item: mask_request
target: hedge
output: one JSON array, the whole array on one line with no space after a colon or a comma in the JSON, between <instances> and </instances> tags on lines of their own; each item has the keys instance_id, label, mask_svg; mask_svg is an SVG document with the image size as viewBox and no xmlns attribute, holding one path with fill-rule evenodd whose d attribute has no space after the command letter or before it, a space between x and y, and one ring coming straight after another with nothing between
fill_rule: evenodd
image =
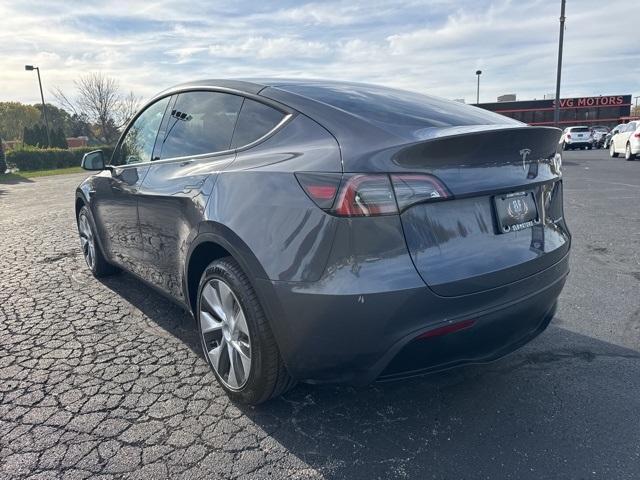
<instances>
[{"instance_id":1,"label":"hedge","mask_svg":"<svg viewBox=\"0 0 640 480\"><path fill-rule=\"evenodd\" d=\"M6 152L6 163L11 167L17 168L21 171L40 170L45 170L80 166L83 155L88 152L99 149L103 150L107 162L110 158L113 151L113 146L82 147L67 149L54 148L42 149L26 146L20 148L11 150Z\"/></svg>"}]
</instances>

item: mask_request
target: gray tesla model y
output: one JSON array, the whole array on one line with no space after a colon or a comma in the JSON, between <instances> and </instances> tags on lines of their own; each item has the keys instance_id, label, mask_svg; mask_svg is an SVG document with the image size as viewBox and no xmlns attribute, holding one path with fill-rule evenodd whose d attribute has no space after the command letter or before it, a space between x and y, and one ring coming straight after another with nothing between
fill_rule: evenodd
<instances>
[{"instance_id":1,"label":"gray tesla model y","mask_svg":"<svg viewBox=\"0 0 640 480\"><path fill-rule=\"evenodd\" d=\"M81 243L88 267L99 277L123 268L170 297L193 314L200 334L204 355L221 385L235 401L256 404L282 393L297 381L363 384L444 369L460 364L493 360L519 347L543 331L551 319L567 275L570 235L563 215L561 158L557 151L560 129L530 126L481 109L425 95L371 85L336 82L273 79L256 81L209 80L179 85L156 96L131 120L109 160L98 150L84 157L83 168L97 171L76 189L76 210Z\"/></svg>"}]
</instances>

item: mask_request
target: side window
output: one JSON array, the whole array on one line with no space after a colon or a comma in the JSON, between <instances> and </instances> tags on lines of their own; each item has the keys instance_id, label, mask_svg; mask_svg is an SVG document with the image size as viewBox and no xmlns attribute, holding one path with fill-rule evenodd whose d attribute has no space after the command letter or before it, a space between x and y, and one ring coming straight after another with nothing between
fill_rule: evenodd
<instances>
[{"instance_id":1,"label":"side window","mask_svg":"<svg viewBox=\"0 0 640 480\"><path fill-rule=\"evenodd\" d=\"M149 106L146 110L142 112L127 131L122 141L114 153L112 160L112 165L126 165L150 161L159 128L164 114L170 98L166 97Z\"/></svg>"},{"instance_id":2,"label":"side window","mask_svg":"<svg viewBox=\"0 0 640 480\"><path fill-rule=\"evenodd\" d=\"M284 118L285 114L276 109L256 101L246 98L243 104L233 137L232 148L236 148L244 146L251 143L260 138L269 132Z\"/></svg>"},{"instance_id":3,"label":"side window","mask_svg":"<svg viewBox=\"0 0 640 480\"><path fill-rule=\"evenodd\" d=\"M189 156L228 150L230 146L233 132L242 102L242 97L235 95L217 92L187 92L179 94L170 114L166 127L166 131L157 148L160 153L160 159Z\"/></svg>"}]
</instances>

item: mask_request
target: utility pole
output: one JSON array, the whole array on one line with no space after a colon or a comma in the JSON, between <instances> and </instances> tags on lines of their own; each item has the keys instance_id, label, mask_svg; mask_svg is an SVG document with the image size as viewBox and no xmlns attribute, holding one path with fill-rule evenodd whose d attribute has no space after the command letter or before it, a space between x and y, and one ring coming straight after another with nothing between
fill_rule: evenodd
<instances>
[{"instance_id":1,"label":"utility pole","mask_svg":"<svg viewBox=\"0 0 640 480\"><path fill-rule=\"evenodd\" d=\"M554 125L558 128L560 120L560 90L561 80L562 60L565 16L565 8L566 0L561 0L560 30L559 33L558 60L555 98L554 113Z\"/></svg>"},{"instance_id":2,"label":"utility pole","mask_svg":"<svg viewBox=\"0 0 640 480\"><path fill-rule=\"evenodd\" d=\"M35 70L37 71L39 86L41 97L43 114L45 121L46 131L47 135L48 147L51 147L51 142L49 125L45 102L44 99L42 86L40 74L39 67L35 67L32 65L25 65L25 71L31 71Z\"/></svg>"},{"instance_id":3,"label":"utility pole","mask_svg":"<svg viewBox=\"0 0 640 480\"><path fill-rule=\"evenodd\" d=\"M477 94L476 105L479 104L479 96L480 80L480 76L482 73L481 69L476 71L477 79Z\"/></svg>"}]
</instances>

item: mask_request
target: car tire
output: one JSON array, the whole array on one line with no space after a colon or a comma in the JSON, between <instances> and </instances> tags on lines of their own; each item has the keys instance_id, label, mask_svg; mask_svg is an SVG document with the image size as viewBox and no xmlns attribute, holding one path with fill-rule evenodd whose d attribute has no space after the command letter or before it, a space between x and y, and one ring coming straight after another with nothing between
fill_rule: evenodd
<instances>
[{"instance_id":1,"label":"car tire","mask_svg":"<svg viewBox=\"0 0 640 480\"><path fill-rule=\"evenodd\" d=\"M610 156L611 158L615 158L618 157L618 153L615 150L615 146L613 142L610 142L609 151Z\"/></svg>"},{"instance_id":2,"label":"car tire","mask_svg":"<svg viewBox=\"0 0 640 480\"><path fill-rule=\"evenodd\" d=\"M587 150L592 150L592 146L590 144L588 147L587 145Z\"/></svg>"},{"instance_id":3,"label":"car tire","mask_svg":"<svg viewBox=\"0 0 640 480\"><path fill-rule=\"evenodd\" d=\"M625 150L625 160L630 161L634 160L636 155L631 152L631 147L629 143L627 143Z\"/></svg>"},{"instance_id":4,"label":"car tire","mask_svg":"<svg viewBox=\"0 0 640 480\"><path fill-rule=\"evenodd\" d=\"M281 356L266 316L253 287L247 276L236 261L231 257L226 257L210 263L202 275L199 285L197 302L196 319L204 355L219 384L225 391L232 401L243 404L256 405L282 394L294 386L295 382L288 373Z\"/></svg>"},{"instance_id":5,"label":"car tire","mask_svg":"<svg viewBox=\"0 0 640 480\"><path fill-rule=\"evenodd\" d=\"M90 210L87 206L83 206L78 213L77 224L80 237L82 251L85 261L95 277L100 278L116 273L120 270L108 262L105 257L102 251L96 235L97 230Z\"/></svg>"}]
</instances>

